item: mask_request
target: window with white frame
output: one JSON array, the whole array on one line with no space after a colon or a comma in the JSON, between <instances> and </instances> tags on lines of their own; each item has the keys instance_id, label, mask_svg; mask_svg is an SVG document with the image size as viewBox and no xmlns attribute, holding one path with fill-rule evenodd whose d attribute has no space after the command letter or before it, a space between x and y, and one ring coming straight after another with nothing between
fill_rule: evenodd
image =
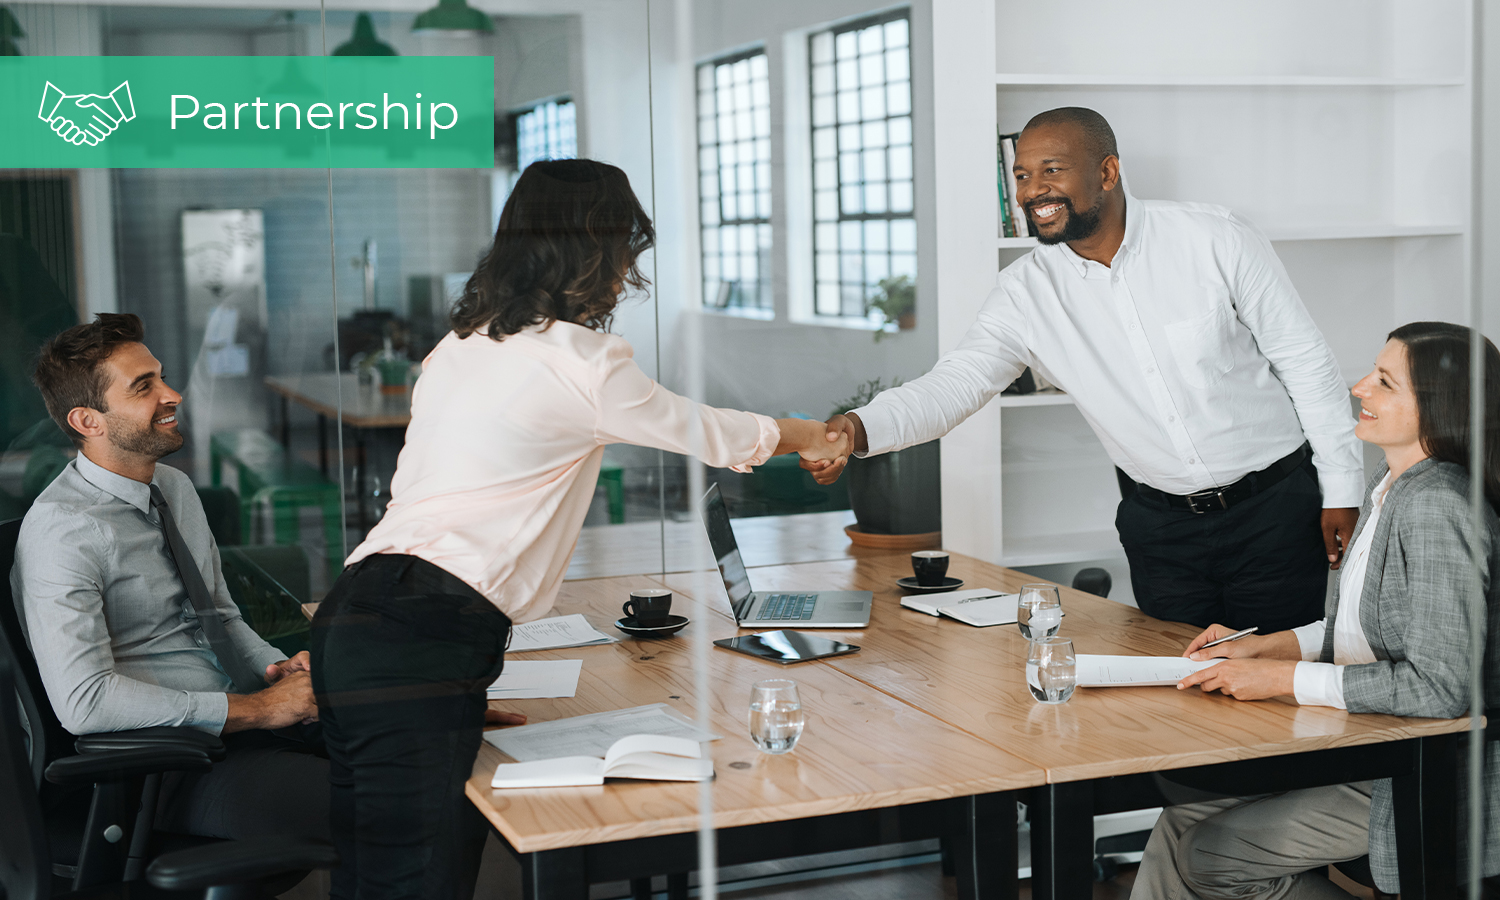
<instances>
[{"instance_id":1,"label":"window with white frame","mask_svg":"<svg viewBox=\"0 0 1500 900\"><path fill-rule=\"evenodd\" d=\"M522 172L533 161L548 159L571 159L577 156L576 106L571 100L561 99L541 103L514 116L516 148L516 172Z\"/></svg>"},{"instance_id":2,"label":"window with white frame","mask_svg":"<svg viewBox=\"0 0 1500 900\"><path fill-rule=\"evenodd\" d=\"M761 48L700 64L697 71L698 125L703 302L707 308L769 310L773 308L770 277L771 227L770 98L767 54Z\"/></svg>"},{"instance_id":3,"label":"window with white frame","mask_svg":"<svg viewBox=\"0 0 1500 900\"><path fill-rule=\"evenodd\" d=\"M880 293L882 281L903 276L916 280L916 231L914 211L909 31L909 10L903 9L839 25L809 36L814 204L815 311L818 316L870 317L870 301Z\"/></svg>"}]
</instances>

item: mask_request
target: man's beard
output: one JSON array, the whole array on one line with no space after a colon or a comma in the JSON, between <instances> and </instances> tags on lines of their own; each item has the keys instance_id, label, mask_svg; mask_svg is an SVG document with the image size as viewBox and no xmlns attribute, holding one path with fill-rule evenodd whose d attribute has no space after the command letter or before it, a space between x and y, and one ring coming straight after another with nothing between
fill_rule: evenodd
<instances>
[{"instance_id":1,"label":"man's beard","mask_svg":"<svg viewBox=\"0 0 1500 900\"><path fill-rule=\"evenodd\" d=\"M1053 198L1034 202L1027 207L1025 211L1032 232L1041 244L1049 245L1087 239L1095 234L1101 225L1103 203L1097 203L1092 209L1081 212L1076 211L1070 199ZM1067 212L1064 227L1052 236L1046 236L1040 231L1031 214L1031 207L1061 202Z\"/></svg>"},{"instance_id":2,"label":"man's beard","mask_svg":"<svg viewBox=\"0 0 1500 900\"><path fill-rule=\"evenodd\" d=\"M179 430L161 431L156 429L154 419L141 428L130 428L124 420L106 413L106 419L110 424L108 439L113 446L120 450L156 460L177 451L184 445L185 439Z\"/></svg>"}]
</instances>

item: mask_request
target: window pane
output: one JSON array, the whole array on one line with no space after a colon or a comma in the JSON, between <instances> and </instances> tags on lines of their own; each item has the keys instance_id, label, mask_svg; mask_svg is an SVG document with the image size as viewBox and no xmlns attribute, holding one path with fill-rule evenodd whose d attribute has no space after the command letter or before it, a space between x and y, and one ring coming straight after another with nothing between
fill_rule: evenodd
<instances>
[{"instance_id":1,"label":"window pane","mask_svg":"<svg viewBox=\"0 0 1500 900\"><path fill-rule=\"evenodd\" d=\"M834 74L833 67L828 65L813 66L811 80L811 90L814 95L820 95L832 93L834 89Z\"/></svg>"},{"instance_id":2,"label":"window pane","mask_svg":"<svg viewBox=\"0 0 1500 900\"><path fill-rule=\"evenodd\" d=\"M858 150L863 146L861 126L852 124L839 126L839 144L842 151L849 151Z\"/></svg>"},{"instance_id":3,"label":"window pane","mask_svg":"<svg viewBox=\"0 0 1500 900\"><path fill-rule=\"evenodd\" d=\"M812 122L814 126L821 126L832 125L834 121L835 109L834 97L830 96L814 98L812 105Z\"/></svg>"},{"instance_id":4,"label":"window pane","mask_svg":"<svg viewBox=\"0 0 1500 900\"><path fill-rule=\"evenodd\" d=\"M889 141L892 145L912 143L911 121L909 117L893 117L888 121Z\"/></svg>"},{"instance_id":5,"label":"window pane","mask_svg":"<svg viewBox=\"0 0 1500 900\"><path fill-rule=\"evenodd\" d=\"M867 183L886 180L885 151L880 149L864 150L861 155L862 161L861 179Z\"/></svg>"},{"instance_id":6,"label":"window pane","mask_svg":"<svg viewBox=\"0 0 1500 900\"><path fill-rule=\"evenodd\" d=\"M885 63L886 67L885 78L891 81L907 80L909 76L909 58L907 49L903 48L888 50L885 55Z\"/></svg>"},{"instance_id":7,"label":"window pane","mask_svg":"<svg viewBox=\"0 0 1500 900\"><path fill-rule=\"evenodd\" d=\"M863 185L864 211L868 215L888 212L886 190L886 185L883 181Z\"/></svg>"},{"instance_id":8,"label":"window pane","mask_svg":"<svg viewBox=\"0 0 1500 900\"><path fill-rule=\"evenodd\" d=\"M831 33L825 32L813 36L811 40L811 62L816 63L832 62L833 57L833 38Z\"/></svg>"},{"instance_id":9,"label":"window pane","mask_svg":"<svg viewBox=\"0 0 1500 900\"><path fill-rule=\"evenodd\" d=\"M884 24L885 36L885 46L890 47L905 47L908 42L908 21L903 18Z\"/></svg>"},{"instance_id":10,"label":"window pane","mask_svg":"<svg viewBox=\"0 0 1500 900\"><path fill-rule=\"evenodd\" d=\"M869 86L883 83L885 79L884 73L883 56L879 55L863 56L859 61L860 85Z\"/></svg>"},{"instance_id":11,"label":"window pane","mask_svg":"<svg viewBox=\"0 0 1500 900\"><path fill-rule=\"evenodd\" d=\"M841 60L855 57L857 53L857 38L853 32L847 32L836 36L835 41L835 47L837 58Z\"/></svg>"},{"instance_id":12,"label":"window pane","mask_svg":"<svg viewBox=\"0 0 1500 900\"><path fill-rule=\"evenodd\" d=\"M863 223L859 221L847 221L840 223L839 228L841 249L845 252L863 250Z\"/></svg>"},{"instance_id":13,"label":"window pane","mask_svg":"<svg viewBox=\"0 0 1500 900\"><path fill-rule=\"evenodd\" d=\"M863 147L884 147L887 143L887 127L884 119L865 123L861 127Z\"/></svg>"},{"instance_id":14,"label":"window pane","mask_svg":"<svg viewBox=\"0 0 1500 900\"><path fill-rule=\"evenodd\" d=\"M860 118L860 96L858 92L849 92L838 95L838 118L840 122L857 122Z\"/></svg>"},{"instance_id":15,"label":"window pane","mask_svg":"<svg viewBox=\"0 0 1500 900\"><path fill-rule=\"evenodd\" d=\"M914 253L916 249L916 229L914 219L897 219L890 222L890 244L892 251Z\"/></svg>"},{"instance_id":16,"label":"window pane","mask_svg":"<svg viewBox=\"0 0 1500 900\"><path fill-rule=\"evenodd\" d=\"M861 118L866 119L880 118L886 116L886 92L878 87L861 90ZM910 111L907 109L895 110L903 113Z\"/></svg>"},{"instance_id":17,"label":"window pane","mask_svg":"<svg viewBox=\"0 0 1500 900\"><path fill-rule=\"evenodd\" d=\"M836 155L835 132L831 129L820 129L813 132L813 154L816 159L830 158Z\"/></svg>"},{"instance_id":18,"label":"window pane","mask_svg":"<svg viewBox=\"0 0 1500 900\"><path fill-rule=\"evenodd\" d=\"M909 180L912 176L912 152L910 146L899 146L889 149L889 176L893 179Z\"/></svg>"},{"instance_id":19,"label":"window pane","mask_svg":"<svg viewBox=\"0 0 1500 900\"><path fill-rule=\"evenodd\" d=\"M836 187L836 164L830 160L820 160L815 163L814 170L814 187L819 190L826 190Z\"/></svg>"},{"instance_id":20,"label":"window pane","mask_svg":"<svg viewBox=\"0 0 1500 900\"><path fill-rule=\"evenodd\" d=\"M876 53L883 49L883 29L878 25L859 31L859 51L863 54Z\"/></svg>"},{"instance_id":21,"label":"window pane","mask_svg":"<svg viewBox=\"0 0 1500 900\"><path fill-rule=\"evenodd\" d=\"M905 115L911 111L910 102L910 83L905 81L892 84L887 89L885 101L891 115Z\"/></svg>"},{"instance_id":22,"label":"window pane","mask_svg":"<svg viewBox=\"0 0 1500 900\"><path fill-rule=\"evenodd\" d=\"M895 212L909 212L913 209L912 185L910 181L891 182L890 189L890 211Z\"/></svg>"},{"instance_id":23,"label":"window pane","mask_svg":"<svg viewBox=\"0 0 1500 900\"><path fill-rule=\"evenodd\" d=\"M888 249L889 245L887 240L889 225L886 220L873 220L864 222L863 234L864 240L864 246L867 251L879 252L883 253Z\"/></svg>"},{"instance_id":24,"label":"window pane","mask_svg":"<svg viewBox=\"0 0 1500 900\"><path fill-rule=\"evenodd\" d=\"M815 218L820 221L836 220L839 214L837 193L833 191L818 191L815 195Z\"/></svg>"}]
</instances>

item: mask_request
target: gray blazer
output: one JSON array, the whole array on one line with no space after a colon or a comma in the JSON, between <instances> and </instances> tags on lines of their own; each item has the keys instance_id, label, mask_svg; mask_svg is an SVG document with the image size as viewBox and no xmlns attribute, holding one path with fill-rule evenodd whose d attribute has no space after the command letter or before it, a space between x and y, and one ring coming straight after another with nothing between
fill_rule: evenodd
<instances>
[{"instance_id":1,"label":"gray blazer","mask_svg":"<svg viewBox=\"0 0 1500 900\"><path fill-rule=\"evenodd\" d=\"M1344 696L1350 712L1453 718L1467 713L1469 706L1469 626L1464 604L1472 564L1478 564L1487 604L1485 628L1490 636L1500 635L1500 519L1487 507L1484 531L1471 556L1467 533L1469 477L1463 467L1427 459L1413 466L1391 485L1373 536L1360 606L1360 623L1377 661L1343 669ZM1396 861L1391 781L1376 781L1371 804L1370 853L1372 873L1383 892L1400 889ZM1489 744L1486 751L1484 801L1487 807L1483 867L1486 877L1500 872L1500 744ZM1487 705L1500 706L1500 639L1486 641L1484 679ZM1333 662L1334 627L1339 599L1336 589L1329 598L1322 661ZM1389 471L1383 462L1369 483L1355 534L1356 539L1367 523L1371 512L1370 492ZM1461 773L1460 795L1466 784Z\"/></svg>"}]
</instances>

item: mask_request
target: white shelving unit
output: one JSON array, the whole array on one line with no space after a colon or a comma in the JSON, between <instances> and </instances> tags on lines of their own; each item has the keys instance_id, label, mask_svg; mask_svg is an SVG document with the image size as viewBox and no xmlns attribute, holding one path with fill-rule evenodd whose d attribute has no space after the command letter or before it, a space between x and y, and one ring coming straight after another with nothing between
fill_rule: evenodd
<instances>
[{"instance_id":1,"label":"white shelving unit","mask_svg":"<svg viewBox=\"0 0 1500 900\"><path fill-rule=\"evenodd\" d=\"M1364 374L1389 329L1418 318L1465 321L1470 202L1472 0L1260 0L1252 4L1205 4L1192 0L1143 0L1123 8L1110 0L1084 0L1064 5L1001 0L962 0L944 14L934 7L935 42L969 51L962 60L947 52L935 59L935 90L941 100L935 117L940 347L951 347L976 313L995 272L1037 246L1033 238L1000 238L993 152L983 161L968 145L981 131L1017 132L1033 114L1072 104L1100 110L1116 130L1129 190L1136 197L1199 201L1229 206L1256 223L1270 239L1351 384ZM1067 394L1004 397L958 429L944 443L945 544L1013 566L1118 558L1113 519L1118 492L1111 463ZM982 264L972 243L944 230L946 220L991 234ZM987 29L993 43L983 47L973 32Z\"/></svg>"}]
</instances>

